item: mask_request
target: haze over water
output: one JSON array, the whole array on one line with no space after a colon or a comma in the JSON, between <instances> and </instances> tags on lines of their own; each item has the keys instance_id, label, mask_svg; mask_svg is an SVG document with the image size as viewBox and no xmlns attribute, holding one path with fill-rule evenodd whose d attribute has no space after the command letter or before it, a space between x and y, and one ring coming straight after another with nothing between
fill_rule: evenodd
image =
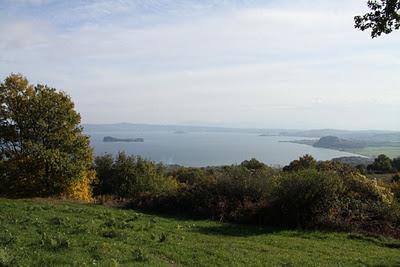
<instances>
[{"instance_id":1,"label":"haze over water","mask_svg":"<svg viewBox=\"0 0 400 267\"><path fill-rule=\"evenodd\" d=\"M354 156L355 154L327 149L317 148L311 146L284 142L279 142L308 138L300 137L270 136L261 136L256 133L214 132L189 132L181 134L174 133L173 131L109 131L105 132L97 131L88 132L91 139L91 144L94 148L96 155L107 153L115 154L119 151L124 151L130 154L139 155L149 159L167 164L176 164L195 167L222 165L239 163L246 159L255 158L269 165L278 165L282 166L287 164L291 161L305 154L310 154L318 160L328 160L336 157L349 156ZM103 142L104 136L111 136L121 138L134 138L141 137L145 140L143 143L137 142Z\"/></svg>"}]
</instances>

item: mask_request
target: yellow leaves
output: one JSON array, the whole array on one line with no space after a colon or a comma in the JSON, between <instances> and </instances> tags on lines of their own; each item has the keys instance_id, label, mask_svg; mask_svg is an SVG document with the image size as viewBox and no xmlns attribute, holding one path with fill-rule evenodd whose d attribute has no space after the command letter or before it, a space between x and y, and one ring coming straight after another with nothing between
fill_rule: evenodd
<instances>
[{"instance_id":1,"label":"yellow leaves","mask_svg":"<svg viewBox=\"0 0 400 267\"><path fill-rule=\"evenodd\" d=\"M84 201L91 202L93 201L92 192L92 184L93 182L96 178L96 174L94 170L87 170L89 171L85 171L81 178L81 179L75 181L70 184L66 189L63 195L64 197L76 200L80 200Z\"/></svg>"}]
</instances>

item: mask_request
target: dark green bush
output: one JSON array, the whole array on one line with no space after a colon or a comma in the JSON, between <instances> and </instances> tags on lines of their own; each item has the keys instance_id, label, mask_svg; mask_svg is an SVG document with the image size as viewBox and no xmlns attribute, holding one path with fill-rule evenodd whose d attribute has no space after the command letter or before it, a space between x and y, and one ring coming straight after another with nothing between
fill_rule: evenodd
<instances>
[{"instance_id":1,"label":"dark green bush","mask_svg":"<svg viewBox=\"0 0 400 267\"><path fill-rule=\"evenodd\" d=\"M126 155L124 152L119 152L115 159L109 155L98 156L95 160L95 167L98 177L97 182L94 186L94 193L97 195L104 195L109 194L125 198L132 198L144 193L152 192L153 193L164 192L175 189L177 187L177 183L171 178L165 175L165 168L160 164L156 164L152 161L146 160L140 157Z\"/></svg>"},{"instance_id":2,"label":"dark green bush","mask_svg":"<svg viewBox=\"0 0 400 267\"><path fill-rule=\"evenodd\" d=\"M392 182L400 182L400 174L398 173L396 174L392 177Z\"/></svg>"},{"instance_id":3,"label":"dark green bush","mask_svg":"<svg viewBox=\"0 0 400 267\"><path fill-rule=\"evenodd\" d=\"M180 176L179 181L189 181L180 185L179 190L172 194L162 194L156 195L152 194L140 197L133 202L134 206L161 211L165 211L202 218L210 218L220 220L251 222L258 209L265 203L264 201L271 190L275 180L274 177L276 171L266 166L256 169L249 169L241 165L237 166L228 166L203 170L202 173L208 175L201 175L194 179L188 179L183 176L187 170L178 172ZM193 178L193 173L190 169L189 174Z\"/></svg>"},{"instance_id":4,"label":"dark green bush","mask_svg":"<svg viewBox=\"0 0 400 267\"><path fill-rule=\"evenodd\" d=\"M309 157L306 161L301 160L291 166L298 166L283 172L258 163L254 161L247 161L239 165L209 168L204 169L186 168L175 170L173 175L180 183L178 189L174 191L143 194L133 200L132 205L137 208L151 209L155 211L173 213L186 216L244 223L269 225L292 228L296 227L307 228L336 229L362 231L400 236L400 210L395 200L397 194L394 185L389 190L389 185L372 180L361 174L355 169L347 165L327 161L313 164Z\"/></svg>"},{"instance_id":5,"label":"dark green bush","mask_svg":"<svg viewBox=\"0 0 400 267\"><path fill-rule=\"evenodd\" d=\"M208 170L204 168L188 168L183 167L176 169L169 173L169 175L170 175L176 179L179 183L183 183L188 185L199 184L197 183L207 182L211 182L214 178L213 173L212 175L212 170Z\"/></svg>"},{"instance_id":6,"label":"dark green bush","mask_svg":"<svg viewBox=\"0 0 400 267\"><path fill-rule=\"evenodd\" d=\"M340 198L343 196L346 189L344 184L337 173L331 172L319 172L316 170L305 170L288 174L282 176L273 191L266 212L267 218L267 222L278 225L292 227L306 227L318 224L332 212L332 209L339 207Z\"/></svg>"},{"instance_id":7,"label":"dark green bush","mask_svg":"<svg viewBox=\"0 0 400 267\"><path fill-rule=\"evenodd\" d=\"M313 169L317 167L317 161L310 155L307 154L301 157L297 160L292 161L289 165L284 167L283 170L286 171L298 171L308 169Z\"/></svg>"},{"instance_id":8,"label":"dark green bush","mask_svg":"<svg viewBox=\"0 0 400 267\"><path fill-rule=\"evenodd\" d=\"M375 158L374 162L367 167L368 171L375 173L389 173L393 172L392 160L390 158L383 154L382 154Z\"/></svg>"}]
</instances>

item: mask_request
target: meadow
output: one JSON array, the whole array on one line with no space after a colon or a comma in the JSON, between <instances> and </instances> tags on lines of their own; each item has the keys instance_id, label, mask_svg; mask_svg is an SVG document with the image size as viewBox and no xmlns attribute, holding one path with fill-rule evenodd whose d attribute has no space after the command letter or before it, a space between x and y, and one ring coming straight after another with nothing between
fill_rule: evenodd
<instances>
[{"instance_id":1,"label":"meadow","mask_svg":"<svg viewBox=\"0 0 400 267\"><path fill-rule=\"evenodd\" d=\"M217 266L400 266L400 241L381 237L356 234L313 231L285 230L238 225L202 220L194 220L143 213L134 210L115 208L98 205L47 199L14 200L0 199L0 266Z\"/></svg>"}]
</instances>

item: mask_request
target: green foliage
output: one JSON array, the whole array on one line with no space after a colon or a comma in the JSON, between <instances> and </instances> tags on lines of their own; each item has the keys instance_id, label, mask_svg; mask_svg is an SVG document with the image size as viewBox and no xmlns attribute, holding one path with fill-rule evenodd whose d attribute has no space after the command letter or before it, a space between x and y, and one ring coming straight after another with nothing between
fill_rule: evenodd
<instances>
[{"instance_id":1,"label":"green foliage","mask_svg":"<svg viewBox=\"0 0 400 267\"><path fill-rule=\"evenodd\" d=\"M301 170L308 169L316 168L317 164L317 162L312 156L307 154L301 157L297 160L292 161L289 165L284 167L283 170L286 171L297 171Z\"/></svg>"},{"instance_id":2,"label":"green foliage","mask_svg":"<svg viewBox=\"0 0 400 267\"><path fill-rule=\"evenodd\" d=\"M268 219L272 220L272 223L282 226L297 227L305 227L314 226L318 224L328 216L329 216L333 209L338 207L339 201L346 189L344 184L337 173L331 172L319 172L313 169L309 169L298 172L294 172L284 175L279 181L271 196L270 203L266 211Z\"/></svg>"},{"instance_id":3,"label":"green foliage","mask_svg":"<svg viewBox=\"0 0 400 267\"><path fill-rule=\"evenodd\" d=\"M357 16L354 18L355 22L355 27L363 31L368 29L372 29L371 34L372 38L378 37L383 33L388 34L395 30L400 28L400 0L371 0L366 3L371 11L361 16Z\"/></svg>"},{"instance_id":4,"label":"green foliage","mask_svg":"<svg viewBox=\"0 0 400 267\"><path fill-rule=\"evenodd\" d=\"M394 158L392 161L392 166L395 171L400 172L400 157L396 157L398 158Z\"/></svg>"},{"instance_id":5,"label":"green foliage","mask_svg":"<svg viewBox=\"0 0 400 267\"><path fill-rule=\"evenodd\" d=\"M183 183L189 185L191 185L201 183L208 183L214 180L214 178L212 172L203 168L189 168L181 167L179 168L174 170L169 173L172 177L174 177L179 183Z\"/></svg>"},{"instance_id":6,"label":"green foliage","mask_svg":"<svg viewBox=\"0 0 400 267\"><path fill-rule=\"evenodd\" d=\"M61 195L71 184L83 178L85 172L92 166L92 151L89 145L89 138L83 134L80 125L80 116L74 109L74 105L69 96L52 88L42 85L31 86L26 78L18 74L12 74L0 84L0 157L1 161L0 168L0 195L24 197Z\"/></svg>"},{"instance_id":7,"label":"green foliage","mask_svg":"<svg viewBox=\"0 0 400 267\"><path fill-rule=\"evenodd\" d=\"M257 170L262 169L268 167L265 164L259 161L254 158L251 158L253 159L243 161L240 165L250 170Z\"/></svg>"},{"instance_id":8,"label":"green foliage","mask_svg":"<svg viewBox=\"0 0 400 267\"><path fill-rule=\"evenodd\" d=\"M368 170L372 172L381 173L389 173L393 172L392 163L391 159L385 155L383 153L376 158L372 164L368 165Z\"/></svg>"},{"instance_id":9,"label":"green foliage","mask_svg":"<svg viewBox=\"0 0 400 267\"><path fill-rule=\"evenodd\" d=\"M151 192L154 193L171 190L176 187L176 183L170 178L164 175L164 167L160 164L156 164L151 161L139 157L126 155L124 152L119 152L115 159L109 155L98 156L95 160L95 167L97 174L98 181L94 186L94 193L98 195L111 194L119 197L130 198L136 197L140 194Z\"/></svg>"},{"instance_id":10,"label":"green foliage","mask_svg":"<svg viewBox=\"0 0 400 267\"><path fill-rule=\"evenodd\" d=\"M181 183L177 191L154 194L141 195L130 203L135 207L196 217L253 224L274 225L280 227L329 228L385 233L389 235L400 235L400 231L391 231L397 227L399 222L396 216L398 208L394 205L394 186L392 192L388 185L379 183L364 176L357 170L348 165L332 161L317 162L310 156L305 156L291 163L284 172L259 164L249 164L250 160L238 165L209 168L198 170L184 168L173 172ZM381 224L380 229L372 226L376 224Z\"/></svg>"}]
</instances>

